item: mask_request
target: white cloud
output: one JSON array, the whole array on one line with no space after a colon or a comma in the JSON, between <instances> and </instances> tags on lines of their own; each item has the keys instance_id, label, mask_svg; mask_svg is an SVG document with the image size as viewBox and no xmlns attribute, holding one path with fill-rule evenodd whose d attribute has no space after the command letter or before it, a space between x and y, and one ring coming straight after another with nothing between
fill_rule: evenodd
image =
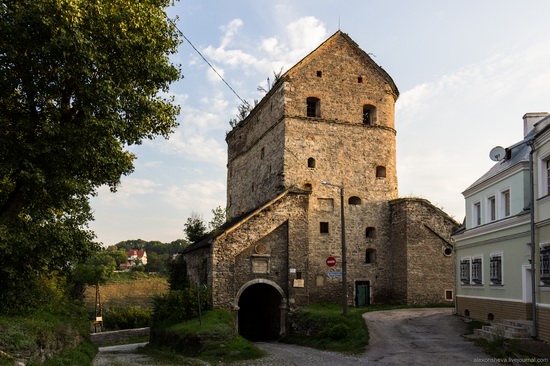
<instances>
[{"instance_id":1,"label":"white cloud","mask_svg":"<svg viewBox=\"0 0 550 366\"><path fill-rule=\"evenodd\" d=\"M179 209L186 213L186 217L190 216L191 212L195 212L201 214L206 221L211 217L211 210L218 206L225 207L226 199L226 188L225 184L219 181L210 180L208 181L196 181L181 185L168 187L163 193L164 202L169 205Z\"/></svg>"},{"instance_id":2,"label":"white cloud","mask_svg":"<svg viewBox=\"0 0 550 366\"><path fill-rule=\"evenodd\" d=\"M243 27L243 21L240 19L234 19L231 21L226 25L220 27L221 29L224 33L221 43L220 48L224 49L225 48L230 44L232 40L234 35L238 33L239 29Z\"/></svg>"},{"instance_id":3,"label":"white cloud","mask_svg":"<svg viewBox=\"0 0 550 366\"><path fill-rule=\"evenodd\" d=\"M290 49L292 53L309 53L327 38L327 33L325 24L318 19L312 16L306 16L308 17L303 17L292 22L287 26L287 37L290 43Z\"/></svg>"},{"instance_id":4,"label":"white cloud","mask_svg":"<svg viewBox=\"0 0 550 366\"><path fill-rule=\"evenodd\" d=\"M547 67L547 61L550 56L550 49L537 45L512 53L494 55L481 62L464 67L430 82L423 83L403 93L396 106L396 126L398 133L398 174L400 182L400 195L428 195L427 199L442 206L461 221L464 212L464 201L460 193L490 168L493 164L488 157L489 150L496 145L508 146L523 138L522 115L527 112L547 111L549 107L547 97L547 83L540 80L550 81L550 71Z\"/></svg>"}]
</instances>

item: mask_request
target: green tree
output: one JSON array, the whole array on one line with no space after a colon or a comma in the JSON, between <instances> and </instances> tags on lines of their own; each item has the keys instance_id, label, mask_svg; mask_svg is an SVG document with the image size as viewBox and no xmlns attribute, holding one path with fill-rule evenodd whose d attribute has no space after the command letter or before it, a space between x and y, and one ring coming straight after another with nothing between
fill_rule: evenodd
<instances>
[{"instance_id":1,"label":"green tree","mask_svg":"<svg viewBox=\"0 0 550 366\"><path fill-rule=\"evenodd\" d=\"M184 231L186 235L188 240L192 243L198 242L199 241L206 237L207 233L208 234L206 225L201 217L198 213L192 212L190 217L189 217L184 225Z\"/></svg>"},{"instance_id":2,"label":"green tree","mask_svg":"<svg viewBox=\"0 0 550 366\"><path fill-rule=\"evenodd\" d=\"M111 256L115 262L116 266L117 267L124 263L128 262L128 257L127 252L119 250L108 250L104 253L107 253L107 255Z\"/></svg>"},{"instance_id":3,"label":"green tree","mask_svg":"<svg viewBox=\"0 0 550 366\"><path fill-rule=\"evenodd\" d=\"M179 109L167 95L169 84L180 78L180 70L169 61L169 56L176 52L179 42L177 29L167 18L165 10L171 0L116 1L104 0L3 0L0 10L0 159L0 284L0 312L25 306L25 299L31 298L39 276L48 271L66 271L97 249L87 223L93 219L89 204L89 195L95 195L99 186L106 185L115 191L121 176L132 173L134 156L126 147L158 136L167 137L177 125L176 118Z\"/></svg>"},{"instance_id":4,"label":"green tree","mask_svg":"<svg viewBox=\"0 0 550 366\"><path fill-rule=\"evenodd\" d=\"M214 209L212 209L213 218L211 220L208 225L210 230L212 231L217 229L227 222L227 214L226 209L225 209L220 206L219 206Z\"/></svg>"}]
</instances>

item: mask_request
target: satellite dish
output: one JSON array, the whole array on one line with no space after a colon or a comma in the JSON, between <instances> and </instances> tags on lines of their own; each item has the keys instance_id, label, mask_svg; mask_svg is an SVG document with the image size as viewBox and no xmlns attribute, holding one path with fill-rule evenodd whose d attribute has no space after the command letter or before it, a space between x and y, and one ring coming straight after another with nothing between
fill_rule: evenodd
<instances>
[{"instance_id":1,"label":"satellite dish","mask_svg":"<svg viewBox=\"0 0 550 366\"><path fill-rule=\"evenodd\" d=\"M495 147L491 150L489 155L491 160L495 161L499 161L503 160L506 156L506 151L503 147L499 146Z\"/></svg>"}]
</instances>

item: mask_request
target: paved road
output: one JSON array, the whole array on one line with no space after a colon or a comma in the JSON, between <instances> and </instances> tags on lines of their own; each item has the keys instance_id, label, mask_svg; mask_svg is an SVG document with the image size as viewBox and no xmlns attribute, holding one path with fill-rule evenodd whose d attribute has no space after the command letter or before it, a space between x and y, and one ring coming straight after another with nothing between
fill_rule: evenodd
<instances>
[{"instance_id":1,"label":"paved road","mask_svg":"<svg viewBox=\"0 0 550 366\"><path fill-rule=\"evenodd\" d=\"M472 365L476 358L483 359L488 358L479 347L459 336L466 331L466 326L460 318L452 315L452 309L445 308L435 309L408 309L372 312L363 315L369 327L370 337L369 346L364 354L356 356L343 355L339 353L321 351L298 346L276 343L255 343L258 347L267 351L269 355L259 360L251 360L238 364L245 366L348 366L362 364L385 365L415 365L435 363L439 366L452 365ZM115 350L111 347L105 347L101 349L93 366L116 365L154 365L144 356L135 354L130 351ZM109 357L107 361L100 361L107 356Z\"/></svg>"}]
</instances>

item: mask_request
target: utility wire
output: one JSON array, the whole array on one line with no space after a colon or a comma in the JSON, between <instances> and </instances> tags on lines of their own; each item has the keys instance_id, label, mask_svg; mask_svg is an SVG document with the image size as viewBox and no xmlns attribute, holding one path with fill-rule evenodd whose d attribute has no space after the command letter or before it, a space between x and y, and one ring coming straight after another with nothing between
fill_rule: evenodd
<instances>
[{"instance_id":1,"label":"utility wire","mask_svg":"<svg viewBox=\"0 0 550 366\"><path fill-rule=\"evenodd\" d=\"M237 93L229 84L201 53L185 35L170 18L169 20L172 24L179 32L183 37L200 56L219 77L227 86L237 97L241 102L249 107L250 107L250 104L245 100L240 97Z\"/></svg>"}]
</instances>

